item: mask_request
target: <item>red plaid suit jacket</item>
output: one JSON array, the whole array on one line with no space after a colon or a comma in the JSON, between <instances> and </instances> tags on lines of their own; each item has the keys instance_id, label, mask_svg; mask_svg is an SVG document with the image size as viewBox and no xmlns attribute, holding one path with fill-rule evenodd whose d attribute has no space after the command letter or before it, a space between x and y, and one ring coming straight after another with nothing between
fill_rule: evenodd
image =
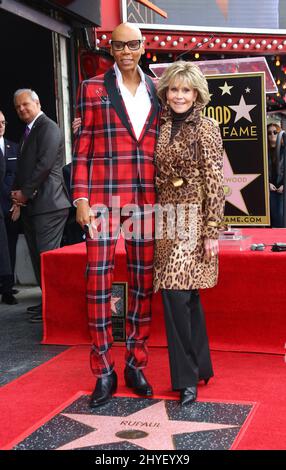
<instances>
[{"instance_id":1,"label":"red plaid suit jacket","mask_svg":"<svg viewBox=\"0 0 286 470\"><path fill-rule=\"evenodd\" d=\"M77 113L82 117L82 126L75 143L73 160L72 183L72 192L73 200L82 197L88 198L90 206L101 204L111 208L112 196L120 196L120 207L133 201L134 192L140 184L143 193L145 202L151 204L155 203L154 172L154 153L159 127L159 106L154 86L150 77L146 76L146 82L151 101L151 109L139 139L136 138L117 83L113 66L106 74L82 82L79 92Z\"/></svg>"}]
</instances>

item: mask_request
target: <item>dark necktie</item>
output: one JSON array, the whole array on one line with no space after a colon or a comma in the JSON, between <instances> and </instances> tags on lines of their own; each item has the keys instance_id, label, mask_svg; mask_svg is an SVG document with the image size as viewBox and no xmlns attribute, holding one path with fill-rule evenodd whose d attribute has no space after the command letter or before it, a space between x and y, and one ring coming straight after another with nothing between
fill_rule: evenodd
<instances>
[{"instance_id":1,"label":"dark necktie","mask_svg":"<svg viewBox=\"0 0 286 470\"><path fill-rule=\"evenodd\" d=\"M28 125L27 125L24 132L24 142L26 140L30 132L30 129Z\"/></svg>"}]
</instances>

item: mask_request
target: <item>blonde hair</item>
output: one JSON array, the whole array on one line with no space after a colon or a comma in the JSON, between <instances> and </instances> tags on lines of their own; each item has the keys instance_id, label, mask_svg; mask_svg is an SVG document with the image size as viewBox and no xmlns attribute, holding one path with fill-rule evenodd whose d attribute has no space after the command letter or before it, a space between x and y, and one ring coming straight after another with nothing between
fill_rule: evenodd
<instances>
[{"instance_id":1,"label":"blonde hair","mask_svg":"<svg viewBox=\"0 0 286 470\"><path fill-rule=\"evenodd\" d=\"M167 100L166 97L166 93L170 85L171 84L178 79L182 81L187 82L189 86L198 92L197 101L204 106L210 101L210 96L207 81L200 69L192 62L179 61L173 63L165 70L158 83L157 90L157 94L163 105L165 105Z\"/></svg>"}]
</instances>

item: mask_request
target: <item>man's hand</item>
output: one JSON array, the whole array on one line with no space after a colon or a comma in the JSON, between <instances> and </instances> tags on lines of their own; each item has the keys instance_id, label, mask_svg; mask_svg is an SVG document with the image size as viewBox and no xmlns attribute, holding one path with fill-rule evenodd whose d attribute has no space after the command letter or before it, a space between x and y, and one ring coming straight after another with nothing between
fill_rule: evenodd
<instances>
[{"instance_id":1,"label":"man's hand","mask_svg":"<svg viewBox=\"0 0 286 470\"><path fill-rule=\"evenodd\" d=\"M19 219L20 215L20 206L19 206L15 204L13 204L10 210L11 214L11 219L14 223L15 222Z\"/></svg>"},{"instance_id":2,"label":"man's hand","mask_svg":"<svg viewBox=\"0 0 286 470\"><path fill-rule=\"evenodd\" d=\"M84 200L85 199L81 199L77 201L76 219L77 223L79 223L82 229L85 230L84 226L88 226L88 230L90 238L93 239L93 234L92 223L94 218L91 214L91 212L88 201Z\"/></svg>"},{"instance_id":3,"label":"man's hand","mask_svg":"<svg viewBox=\"0 0 286 470\"><path fill-rule=\"evenodd\" d=\"M79 118L75 118L72 123L72 126L73 134L76 134L81 125L81 121L82 123L80 116Z\"/></svg>"},{"instance_id":4,"label":"man's hand","mask_svg":"<svg viewBox=\"0 0 286 470\"><path fill-rule=\"evenodd\" d=\"M25 196L24 195L21 190L16 190L11 192L11 196L13 204L15 204L18 206L23 206L27 204L28 198Z\"/></svg>"},{"instance_id":5,"label":"man's hand","mask_svg":"<svg viewBox=\"0 0 286 470\"><path fill-rule=\"evenodd\" d=\"M282 194L283 192L283 185L282 185L278 188L277 189L277 193Z\"/></svg>"},{"instance_id":6,"label":"man's hand","mask_svg":"<svg viewBox=\"0 0 286 470\"><path fill-rule=\"evenodd\" d=\"M271 183L269 183L270 191L274 192L278 191L277 190L276 186Z\"/></svg>"}]
</instances>

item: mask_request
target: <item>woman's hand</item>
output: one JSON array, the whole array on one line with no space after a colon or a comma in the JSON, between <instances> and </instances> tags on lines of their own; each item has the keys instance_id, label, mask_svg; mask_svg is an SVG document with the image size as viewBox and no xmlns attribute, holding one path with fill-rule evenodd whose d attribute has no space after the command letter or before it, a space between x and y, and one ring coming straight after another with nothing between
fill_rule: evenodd
<instances>
[{"instance_id":1,"label":"woman's hand","mask_svg":"<svg viewBox=\"0 0 286 470\"><path fill-rule=\"evenodd\" d=\"M219 244L217 239L210 239L208 238L204 240L204 246L205 254L206 258L210 261L213 257L218 255L219 249Z\"/></svg>"}]
</instances>

